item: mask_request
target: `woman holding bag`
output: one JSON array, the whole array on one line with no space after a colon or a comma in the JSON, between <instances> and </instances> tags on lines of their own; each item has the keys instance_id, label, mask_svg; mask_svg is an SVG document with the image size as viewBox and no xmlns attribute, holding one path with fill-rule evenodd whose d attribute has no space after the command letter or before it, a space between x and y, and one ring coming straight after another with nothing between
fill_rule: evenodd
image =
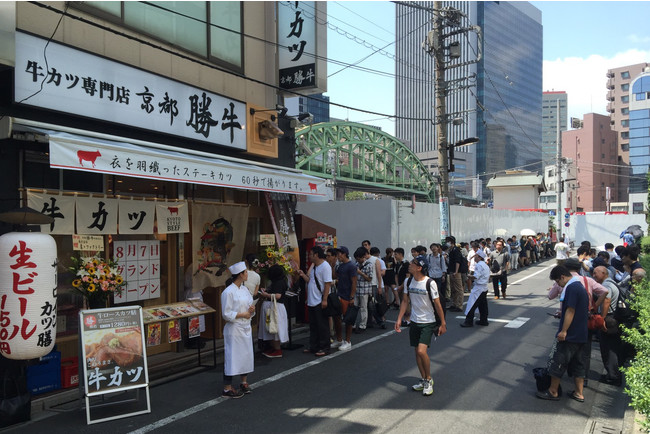
<instances>
[{"instance_id":1,"label":"woman holding bag","mask_svg":"<svg viewBox=\"0 0 650 434\"><path fill-rule=\"evenodd\" d=\"M265 341L271 341L272 348L265 350L262 354L269 358L282 358L281 343L288 342L288 322L286 309L284 305L285 297L285 293L288 288L288 283L282 267L276 264L270 267L268 274L270 282L268 288L264 289L259 292L261 300L264 300L261 311L261 326L259 327L258 338ZM272 310L275 310L275 320L277 328L277 333L270 333L269 328L269 324ZM269 321L265 320L269 317Z\"/></svg>"},{"instance_id":2,"label":"woman holding bag","mask_svg":"<svg viewBox=\"0 0 650 434\"><path fill-rule=\"evenodd\" d=\"M245 394L252 393L247 381L247 377L254 369L254 357L251 326L251 318L255 310L252 296L244 283L247 279L246 264L242 261L230 266L228 270L232 273L231 282L221 295L222 316L226 323L224 330L224 384L222 397L239 398ZM233 388L232 381L234 375L240 375L241 379L240 389Z\"/></svg>"}]
</instances>

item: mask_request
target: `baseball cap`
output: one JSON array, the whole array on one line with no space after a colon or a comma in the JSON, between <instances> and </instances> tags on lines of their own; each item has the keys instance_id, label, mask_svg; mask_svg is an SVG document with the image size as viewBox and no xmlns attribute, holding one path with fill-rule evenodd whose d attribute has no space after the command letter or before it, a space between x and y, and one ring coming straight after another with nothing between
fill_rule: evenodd
<instances>
[{"instance_id":1,"label":"baseball cap","mask_svg":"<svg viewBox=\"0 0 650 434\"><path fill-rule=\"evenodd\" d=\"M429 265L427 260L425 256L424 255L420 255L415 258L414 258L413 262L418 265L421 266L423 270L428 270Z\"/></svg>"},{"instance_id":2,"label":"baseball cap","mask_svg":"<svg viewBox=\"0 0 650 434\"><path fill-rule=\"evenodd\" d=\"M486 258L486 254L485 254L484 250L480 249L476 251L476 255L477 255L484 259Z\"/></svg>"}]
</instances>

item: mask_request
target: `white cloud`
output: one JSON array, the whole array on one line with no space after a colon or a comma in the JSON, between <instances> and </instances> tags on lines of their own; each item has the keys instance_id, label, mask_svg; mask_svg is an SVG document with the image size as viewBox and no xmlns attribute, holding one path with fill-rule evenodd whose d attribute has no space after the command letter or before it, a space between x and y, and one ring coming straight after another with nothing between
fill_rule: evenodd
<instances>
[{"instance_id":1,"label":"white cloud","mask_svg":"<svg viewBox=\"0 0 650 434\"><path fill-rule=\"evenodd\" d=\"M605 57L598 55L592 55L586 58L574 57L560 58L553 61L543 61L543 87L544 91L566 91L568 95L568 116L582 118L585 113L597 113L607 115L606 108L607 79L606 74L608 69L616 68L650 61L650 51L632 49L624 52L618 53L612 57Z\"/></svg>"},{"instance_id":2,"label":"white cloud","mask_svg":"<svg viewBox=\"0 0 650 434\"><path fill-rule=\"evenodd\" d=\"M646 43L650 42L650 36L640 36L636 34L631 34L627 36L628 41L632 42L633 43Z\"/></svg>"}]
</instances>

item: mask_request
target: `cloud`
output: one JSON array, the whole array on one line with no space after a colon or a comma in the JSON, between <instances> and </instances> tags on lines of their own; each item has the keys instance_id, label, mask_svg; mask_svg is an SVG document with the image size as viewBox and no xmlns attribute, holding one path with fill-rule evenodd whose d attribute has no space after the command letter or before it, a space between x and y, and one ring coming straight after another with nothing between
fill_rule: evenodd
<instances>
[{"instance_id":1,"label":"cloud","mask_svg":"<svg viewBox=\"0 0 650 434\"><path fill-rule=\"evenodd\" d=\"M631 34L627 36L627 40L631 42L632 43L646 43L650 42L650 36L640 36L636 34Z\"/></svg>"},{"instance_id":2,"label":"cloud","mask_svg":"<svg viewBox=\"0 0 650 434\"><path fill-rule=\"evenodd\" d=\"M554 61L543 61L543 91L566 91L568 95L568 116L582 118L585 113L597 113L607 115L606 108L607 103L606 96L607 70L650 61L650 51L632 49L617 54L611 57L606 57L598 55L592 55L586 58L575 57L559 58Z\"/></svg>"}]
</instances>

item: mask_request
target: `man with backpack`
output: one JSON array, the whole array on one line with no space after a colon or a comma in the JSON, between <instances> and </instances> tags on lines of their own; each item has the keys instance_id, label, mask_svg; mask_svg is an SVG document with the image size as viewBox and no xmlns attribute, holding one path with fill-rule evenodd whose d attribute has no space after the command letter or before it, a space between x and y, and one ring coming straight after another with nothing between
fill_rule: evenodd
<instances>
[{"instance_id":1,"label":"man with backpack","mask_svg":"<svg viewBox=\"0 0 650 434\"><path fill-rule=\"evenodd\" d=\"M600 381L604 383L619 386L622 384L621 374L619 369L622 365L621 361L619 357L621 345L621 334L618 322L615 318L620 295L619 289L615 282L610 278L606 266L596 266L593 271L593 278L607 289L608 293L601 307L601 315L605 316L605 321L606 331L599 331L600 351L603 364L607 373L602 375Z\"/></svg>"},{"instance_id":2,"label":"man with backpack","mask_svg":"<svg viewBox=\"0 0 650 434\"><path fill-rule=\"evenodd\" d=\"M409 265L409 271L410 277L404 282L404 293L395 327L396 332L401 333L400 326L408 304L411 303L411 323L409 329L410 344L415 348L415 356L421 379L418 383L412 386L413 391L422 391L423 396L430 396L433 392L433 380L430 373L430 359L427 353L432 337L443 335L446 331L446 321L435 281L426 275L429 265L425 257L421 255L415 258Z\"/></svg>"}]
</instances>

